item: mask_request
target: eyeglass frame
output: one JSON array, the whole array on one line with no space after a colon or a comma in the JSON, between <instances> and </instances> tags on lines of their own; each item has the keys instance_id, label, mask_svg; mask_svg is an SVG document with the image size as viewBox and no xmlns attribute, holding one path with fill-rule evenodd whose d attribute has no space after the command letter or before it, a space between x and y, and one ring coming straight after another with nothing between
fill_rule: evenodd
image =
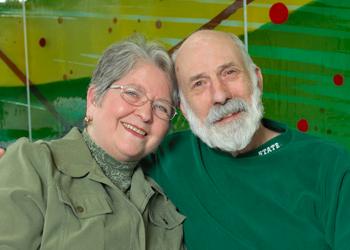
<instances>
[{"instance_id":1,"label":"eyeglass frame","mask_svg":"<svg viewBox=\"0 0 350 250\"><path fill-rule=\"evenodd\" d=\"M146 94L144 89L140 86L132 84L121 85L119 84L113 84L107 89L120 89L121 91L120 96L121 94L122 99L128 103L129 104L135 106L140 107L145 104L149 101L151 103L152 107L152 113L153 113L159 118L166 121L171 121L177 114L176 107L166 100L165 99L161 99L151 100ZM161 117L154 111L153 104L155 101L159 101L168 103L170 108L173 112L172 116L167 119ZM133 88L133 85L135 88L133 89L135 89L142 92L143 96L141 99L144 98L144 102L143 100L140 104L133 103L128 100L124 97L123 93L124 89L129 88Z\"/></svg>"}]
</instances>

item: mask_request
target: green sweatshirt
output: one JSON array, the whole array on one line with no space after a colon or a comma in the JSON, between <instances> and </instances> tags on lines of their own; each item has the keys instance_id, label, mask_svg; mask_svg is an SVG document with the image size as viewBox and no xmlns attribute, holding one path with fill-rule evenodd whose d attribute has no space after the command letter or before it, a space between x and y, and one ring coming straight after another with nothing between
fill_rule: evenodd
<instances>
[{"instance_id":1,"label":"green sweatshirt","mask_svg":"<svg viewBox=\"0 0 350 250\"><path fill-rule=\"evenodd\" d=\"M189 250L224 249L245 250L249 249L268 250L324 250L328 249L339 250L350 250L350 156L346 150L330 142L289 129L275 122L264 120L265 126L280 132L280 135L251 152L234 157L227 153L208 147L189 131L169 135L151 160L143 163L150 166L149 173L160 184L170 198L187 218L184 225L186 246Z\"/></svg>"}]
</instances>

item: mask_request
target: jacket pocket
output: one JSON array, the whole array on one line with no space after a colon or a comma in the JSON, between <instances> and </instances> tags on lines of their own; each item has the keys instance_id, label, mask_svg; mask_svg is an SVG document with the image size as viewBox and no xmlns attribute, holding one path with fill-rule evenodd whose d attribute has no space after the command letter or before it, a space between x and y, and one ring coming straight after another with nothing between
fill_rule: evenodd
<instances>
[{"instance_id":1,"label":"jacket pocket","mask_svg":"<svg viewBox=\"0 0 350 250\"><path fill-rule=\"evenodd\" d=\"M106 230L105 225L108 214L112 213L112 210L105 192L98 192L98 190L85 189L85 190L80 187L74 187L63 189L59 186L57 187L58 193L58 198L64 207L64 216L61 223L62 233L63 236L61 241L62 249L69 250L83 249L86 250L105 249L105 236Z\"/></svg>"},{"instance_id":2,"label":"jacket pocket","mask_svg":"<svg viewBox=\"0 0 350 250\"><path fill-rule=\"evenodd\" d=\"M172 229L182 224L186 217L178 212L172 202L162 195L158 194L152 200L151 199L149 216L150 222L157 226L168 229Z\"/></svg>"},{"instance_id":3,"label":"jacket pocket","mask_svg":"<svg viewBox=\"0 0 350 250\"><path fill-rule=\"evenodd\" d=\"M183 223L185 219L185 216L179 213L176 209L174 205L164 196L160 194L156 194L150 202L149 209L149 221L147 230L148 232L148 240L147 249L157 250L161 250L165 249L170 250L176 250L183 249Z\"/></svg>"},{"instance_id":4,"label":"jacket pocket","mask_svg":"<svg viewBox=\"0 0 350 250\"><path fill-rule=\"evenodd\" d=\"M67 194L65 191L58 188L58 192L59 200L66 205L70 207L75 216L81 219L87 218L99 215L107 214L113 212L109 204L105 195L97 194Z\"/></svg>"}]
</instances>

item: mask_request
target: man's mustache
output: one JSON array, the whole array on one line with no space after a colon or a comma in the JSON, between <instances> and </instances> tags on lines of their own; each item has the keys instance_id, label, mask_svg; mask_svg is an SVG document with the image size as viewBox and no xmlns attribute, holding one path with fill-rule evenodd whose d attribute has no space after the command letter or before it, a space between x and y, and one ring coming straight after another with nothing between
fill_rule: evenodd
<instances>
[{"instance_id":1,"label":"man's mustache","mask_svg":"<svg viewBox=\"0 0 350 250\"><path fill-rule=\"evenodd\" d=\"M210 110L206 120L206 123L210 125L220 120L226 116L233 113L243 112L247 112L249 107L247 103L243 100L239 98L234 98L236 99L232 99L228 100L225 104L218 104L212 107Z\"/></svg>"}]
</instances>

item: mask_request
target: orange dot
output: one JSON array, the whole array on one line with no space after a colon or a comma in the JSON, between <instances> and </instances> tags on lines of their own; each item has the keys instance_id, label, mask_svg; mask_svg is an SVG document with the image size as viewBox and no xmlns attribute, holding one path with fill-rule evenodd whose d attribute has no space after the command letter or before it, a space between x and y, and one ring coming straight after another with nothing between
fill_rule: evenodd
<instances>
[{"instance_id":1,"label":"orange dot","mask_svg":"<svg viewBox=\"0 0 350 250\"><path fill-rule=\"evenodd\" d=\"M108 28L108 33L112 33L112 31L113 31L111 27Z\"/></svg>"}]
</instances>

